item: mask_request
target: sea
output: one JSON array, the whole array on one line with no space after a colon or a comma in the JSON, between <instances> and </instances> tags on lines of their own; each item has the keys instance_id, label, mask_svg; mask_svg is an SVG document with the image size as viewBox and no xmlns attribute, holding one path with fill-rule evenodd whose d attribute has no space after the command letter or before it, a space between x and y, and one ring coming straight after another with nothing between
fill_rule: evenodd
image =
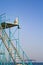
<instances>
[{"instance_id":1,"label":"sea","mask_svg":"<svg viewBox=\"0 0 43 65\"><path fill-rule=\"evenodd\" d=\"M37 62L31 63L34 65L43 65L43 62L38 62L40 63Z\"/></svg>"}]
</instances>

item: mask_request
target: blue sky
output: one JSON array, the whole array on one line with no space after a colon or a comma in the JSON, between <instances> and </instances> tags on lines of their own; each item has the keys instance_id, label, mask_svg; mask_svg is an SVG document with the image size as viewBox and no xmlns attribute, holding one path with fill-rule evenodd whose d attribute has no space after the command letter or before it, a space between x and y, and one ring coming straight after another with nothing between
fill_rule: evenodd
<instances>
[{"instance_id":1,"label":"blue sky","mask_svg":"<svg viewBox=\"0 0 43 65\"><path fill-rule=\"evenodd\" d=\"M43 61L43 0L0 0L0 14L5 12L7 14L7 18L10 18L10 21L15 21L13 20L17 17L19 17L19 22L21 27L20 34L20 40L22 48L23 48L29 57L38 61Z\"/></svg>"}]
</instances>

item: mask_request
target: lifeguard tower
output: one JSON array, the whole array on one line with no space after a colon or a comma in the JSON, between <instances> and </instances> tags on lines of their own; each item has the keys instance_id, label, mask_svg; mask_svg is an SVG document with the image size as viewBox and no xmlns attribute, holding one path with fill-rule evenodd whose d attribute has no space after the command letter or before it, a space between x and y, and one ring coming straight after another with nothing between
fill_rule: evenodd
<instances>
[{"instance_id":1,"label":"lifeguard tower","mask_svg":"<svg viewBox=\"0 0 43 65\"><path fill-rule=\"evenodd\" d=\"M29 61L29 59L24 51L21 47L19 43L19 32L20 26L19 28L18 18L15 19L14 23L8 23L6 22L6 18L5 14L6 13L0 15L0 65L19 65L17 64L24 65L32 65L32 63L33 62ZM13 33L12 34L12 32L13 32ZM14 37L14 35L15 35L15 36ZM26 60L27 60L27 61L26 62Z\"/></svg>"}]
</instances>

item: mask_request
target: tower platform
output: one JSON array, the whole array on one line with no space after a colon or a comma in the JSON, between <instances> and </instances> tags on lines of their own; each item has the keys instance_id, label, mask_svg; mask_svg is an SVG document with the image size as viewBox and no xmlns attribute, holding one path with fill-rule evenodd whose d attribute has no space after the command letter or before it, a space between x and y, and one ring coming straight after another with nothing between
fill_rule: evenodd
<instances>
[{"instance_id":1,"label":"tower platform","mask_svg":"<svg viewBox=\"0 0 43 65\"><path fill-rule=\"evenodd\" d=\"M8 28L9 28L16 26L20 26L18 24L12 23L14 24L10 23L3 22L2 24L1 22L1 25L3 29Z\"/></svg>"}]
</instances>

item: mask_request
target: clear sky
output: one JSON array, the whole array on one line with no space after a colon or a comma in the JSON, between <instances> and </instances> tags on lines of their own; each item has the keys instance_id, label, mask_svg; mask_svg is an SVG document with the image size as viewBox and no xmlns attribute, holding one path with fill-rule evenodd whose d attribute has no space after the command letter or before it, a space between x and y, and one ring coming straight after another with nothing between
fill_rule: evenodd
<instances>
[{"instance_id":1,"label":"clear sky","mask_svg":"<svg viewBox=\"0 0 43 65\"><path fill-rule=\"evenodd\" d=\"M0 0L0 14L5 12L6 13L8 18L10 18L11 22L12 21L17 17L19 17L20 27L21 25L20 35L20 39L21 45L22 47L30 58L33 59L40 61L43 61L43 0Z\"/></svg>"}]
</instances>

